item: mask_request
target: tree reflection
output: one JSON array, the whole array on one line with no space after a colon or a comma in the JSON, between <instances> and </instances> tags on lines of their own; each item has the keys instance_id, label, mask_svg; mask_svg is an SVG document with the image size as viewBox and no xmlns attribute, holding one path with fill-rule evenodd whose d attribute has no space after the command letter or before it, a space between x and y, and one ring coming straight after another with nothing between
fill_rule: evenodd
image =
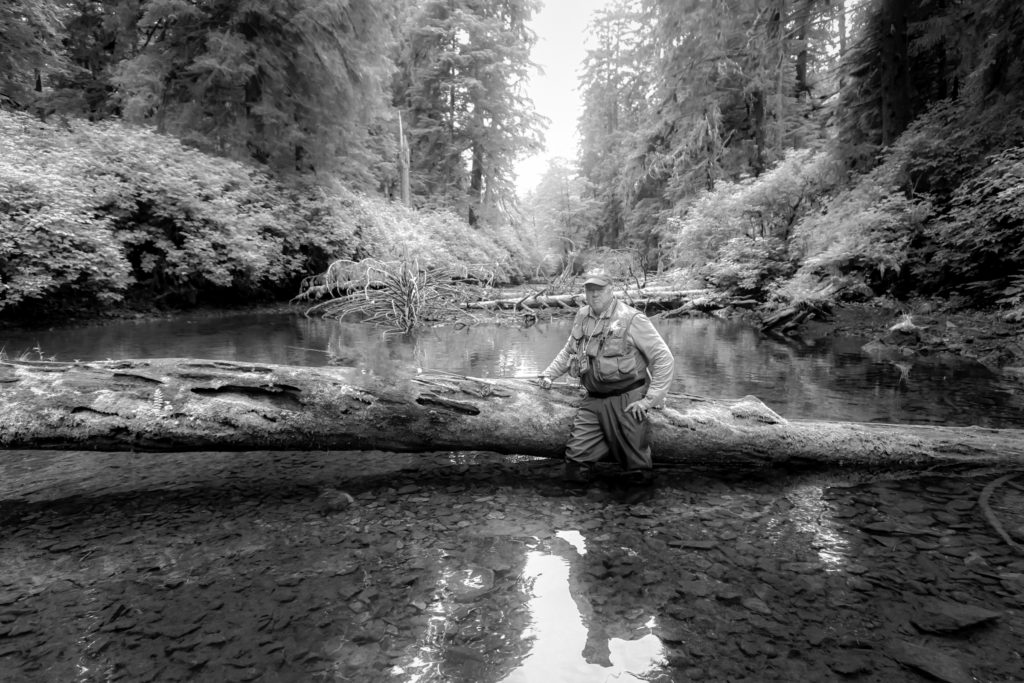
<instances>
[{"instance_id":1,"label":"tree reflection","mask_svg":"<svg viewBox=\"0 0 1024 683\"><path fill-rule=\"evenodd\" d=\"M423 606L428 619L415 656L404 668L409 681L445 681L473 683L500 680L519 665L531 647L531 641L523 636L528 624L529 613L525 606L530 585L524 571L529 547L537 543L535 539L506 536L483 536L466 539L465 545L456 552L446 553L434 568L436 586L430 603Z\"/></svg>"},{"instance_id":2,"label":"tree reflection","mask_svg":"<svg viewBox=\"0 0 1024 683\"><path fill-rule=\"evenodd\" d=\"M543 551L530 552L526 565L526 573L535 577L529 606L532 617L530 631L534 639L534 646L521 667L512 672L502 683L527 683L538 680L581 681L601 680L628 672L635 675L647 672L661 660L662 644L652 633L654 622L644 596L628 593L618 580L602 581L593 578L605 573L605 552L588 553L589 544L579 532L559 532Z\"/></svg>"}]
</instances>

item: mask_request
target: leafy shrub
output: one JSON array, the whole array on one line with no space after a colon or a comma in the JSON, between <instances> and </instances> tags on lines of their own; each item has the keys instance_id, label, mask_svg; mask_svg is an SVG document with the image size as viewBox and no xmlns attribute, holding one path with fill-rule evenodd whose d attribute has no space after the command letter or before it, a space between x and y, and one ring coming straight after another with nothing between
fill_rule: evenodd
<instances>
[{"instance_id":1,"label":"leafy shrub","mask_svg":"<svg viewBox=\"0 0 1024 683\"><path fill-rule=\"evenodd\" d=\"M3 287L0 310L32 300L94 300L104 303L121 299L129 288L155 296L193 301L204 294L227 289L243 292L298 280L307 261L327 262L321 251L336 259L351 239L340 222L332 220L332 205L310 188L285 188L248 166L190 150L172 138L113 123L74 122L71 131L44 125L24 115L0 113L0 127L10 150L0 161L0 188L5 199L1 226L4 248L0 277Z\"/></svg>"},{"instance_id":2,"label":"leafy shrub","mask_svg":"<svg viewBox=\"0 0 1024 683\"><path fill-rule=\"evenodd\" d=\"M837 274L824 275L812 273L805 269L797 272L790 278L779 281L769 294L769 304L774 308L789 308L794 307L806 309L826 310L838 301L860 301L872 298L873 292L860 275L854 274L841 275Z\"/></svg>"},{"instance_id":3,"label":"leafy shrub","mask_svg":"<svg viewBox=\"0 0 1024 683\"><path fill-rule=\"evenodd\" d=\"M46 142L51 129L26 115L0 114L0 136L5 142L4 154L0 158L0 310L19 305L25 306L56 296L91 298L107 303L119 300L132 280L122 245L117 241L112 220L96 212L96 188L83 179L86 160Z\"/></svg>"},{"instance_id":4,"label":"leafy shrub","mask_svg":"<svg viewBox=\"0 0 1024 683\"><path fill-rule=\"evenodd\" d=\"M400 261L415 257L422 268L441 269L469 278L508 281L528 270L533 262L529 256L529 250L513 230L487 226L473 227L453 212L445 209L417 210L395 203L389 203L359 195L353 195L345 201L344 220L354 227L354 236L357 241L356 258L370 258L382 261Z\"/></svg>"},{"instance_id":5,"label":"leafy shrub","mask_svg":"<svg viewBox=\"0 0 1024 683\"><path fill-rule=\"evenodd\" d=\"M343 221L335 219L338 206L313 186L286 187L248 165L203 154L167 137L111 123L90 126L89 135L91 164L86 173L105 191L97 197L97 210L112 216L137 282L162 296L192 300L223 289L243 293L297 281L308 261L319 262L347 253L354 236Z\"/></svg>"},{"instance_id":6,"label":"leafy shrub","mask_svg":"<svg viewBox=\"0 0 1024 683\"><path fill-rule=\"evenodd\" d=\"M428 268L440 266L479 278L484 271L504 280L528 270L531 252L517 231L492 228L473 229L453 214L441 211L421 212L352 192L330 179L279 181L248 165L200 153L167 136L113 122L69 121L66 127L43 124L26 115L0 112L0 135L6 146L0 161L0 313L45 304L68 306L108 305L129 296L176 305L248 298L254 293L293 294L305 276L326 270L335 260L371 257L386 260L413 253Z\"/></svg>"},{"instance_id":7,"label":"leafy shrub","mask_svg":"<svg viewBox=\"0 0 1024 683\"><path fill-rule=\"evenodd\" d=\"M663 236L671 254L672 265L677 267L698 266L720 259L722 249L734 238L775 238L786 244L793 228L801 217L817 209L840 179L835 160L827 153L810 150L792 151L774 168L758 177L736 182L720 182L713 191L704 193L687 210L685 216L669 219L668 235ZM733 246L733 254L725 260L734 260L736 253Z\"/></svg>"},{"instance_id":8,"label":"leafy shrub","mask_svg":"<svg viewBox=\"0 0 1024 683\"><path fill-rule=\"evenodd\" d=\"M716 288L736 295L763 298L776 283L794 272L795 266L788 258L786 244L778 238L754 239L747 237L738 237L730 240L720 250L718 258L701 268L700 272L708 283Z\"/></svg>"},{"instance_id":9,"label":"leafy shrub","mask_svg":"<svg viewBox=\"0 0 1024 683\"><path fill-rule=\"evenodd\" d=\"M854 275L877 288L904 272L911 255L912 242L921 234L924 222L933 209L931 203L925 197L907 198L893 177L893 166L882 166L861 177L850 187L833 198L822 212L805 217L798 225L793 236L804 256L800 271L820 275Z\"/></svg>"},{"instance_id":10,"label":"leafy shrub","mask_svg":"<svg viewBox=\"0 0 1024 683\"><path fill-rule=\"evenodd\" d=\"M1020 102L1007 98L989 103L984 107L973 107L968 102L947 100L937 102L913 122L888 151L882 163L884 173L908 196L927 195L939 213L944 212L949 201L964 179L975 175L992 153L1024 144L1024 119L1019 115Z\"/></svg>"},{"instance_id":11,"label":"leafy shrub","mask_svg":"<svg viewBox=\"0 0 1024 683\"><path fill-rule=\"evenodd\" d=\"M990 102L986 107L975 107L965 101L939 101L907 128L874 170L855 179L852 185L830 201L821 215L807 217L798 228L797 237L806 257L800 272L841 280L849 276L870 286L874 291L925 292L953 288L996 265L981 254L993 244L993 253L1012 248L1013 207L978 196L987 187L996 195L1000 174L1011 184L1012 171L989 169L977 183L963 183L986 168L986 158L992 151L1024 143L1024 122L1017 113L1019 106L1010 98ZM1007 231L996 237L994 224L1003 224ZM1008 263L1003 275L1015 271Z\"/></svg>"},{"instance_id":12,"label":"leafy shrub","mask_svg":"<svg viewBox=\"0 0 1024 683\"><path fill-rule=\"evenodd\" d=\"M965 180L953 194L947 216L929 226L926 235L929 241L929 256L919 269L922 278L947 290L960 290L979 303L991 303L1000 296L1012 296L1014 292L1003 291L1014 286L1013 278L1024 270L1024 147L1016 147L991 156L986 167L979 173Z\"/></svg>"}]
</instances>

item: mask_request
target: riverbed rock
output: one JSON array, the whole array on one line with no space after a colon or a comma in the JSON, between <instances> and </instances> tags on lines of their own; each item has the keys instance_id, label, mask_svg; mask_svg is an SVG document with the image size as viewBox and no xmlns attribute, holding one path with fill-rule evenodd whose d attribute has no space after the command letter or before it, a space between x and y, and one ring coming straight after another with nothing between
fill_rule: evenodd
<instances>
[{"instance_id":1,"label":"riverbed rock","mask_svg":"<svg viewBox=\"0 0 1024 683\"><path fill-rule=\"evenodd\" d=\"M921 631L931 633L951 633L998 620L1002 614L991 610L970 605L936 600L932 600L924 604L920 612L912 618L913 624Z\"/></svg>"},{"instance_id":2,"label":"riverbed rock","mask_svg":"<svg viewBox=\"0 0 1024 683\"><path fill-rule=\"evenodd\" d=\"M1010 681L1020 676L1007 657L1024 626L1017 597L1024 588L1024 561L994 538L975 506L980 489L992 478L939 476L835 487L819 480L741 479L726 487L711 478L665 471L648 516L632 516L611 499L596 503L572 496L543 497L537 486L557 473L557 463L522 461L515 468L482 464L462 470L445 455L431 459L393 454L368 463L357 454L134 454L131 460L78 453L73 461L108 463L46 486L28 485L0 500L0 679L45 680L98 680L110 669L128 680L310 680L335 677L370 681L401 669L404 679L444 676L454 683L501 679L530 659L531 649L552 646L572 676L585 679L588 666L608 667L605 677L721 681L958 681L968 672L977 680ZM324 518L310 514L311 502L325 481L343 481L359 504ZM624 670L617 653L653 639L659 636L664 658ZM938 510L952 515L937 549L911 545ZM558 618L572 628L544 632L541 614L553 589L562 592ZM544 585L533 581L538 556L569 576ZM707 548L668 543L677 538L716 538ZM960 630L921 633L925 617ZM500 527L483 521L493 508L507 514ZM790 506L764 506L800 487ZM458 601L456 583L470 584L472 600ZM4 486L18 485L12 468L0 469ZM873 588L856 591L846 577L859 576ZM909 642L896 656L885 656L892 641ZM585 528L571 544L557 532ZM587 645L567 637L586 627ZM772 613L760 614L751 600L760 600ZM973 553L984 558L987 565L965 562ZM964 556L941 552L946 547L963 548ZM876 539L903 539L891 548ZM910 527L872 525L891 520ZM46 536L47 550L33 542Z\"/></svg>"},{"instance_id":3,"label":"riverbed rock","mask_svg":"<svg viewBox=\"0 0 1024 683\"><path fill-rule=\"evenodd\" d=\"M954 656L936 648L897 639L888 646L887 651L895 660L906 666L923 672L945 683L974 683L975 679L967 668Z\"/></svg>"},{"instance_id":4,"label":"riverbed rock","mask_svg":"<svg viewBox=\"0 0 1024 683\"><path fill-rule=\"evenodd\" d=\"M494 570L483 567L470 567L458 570L445 577L444 584L456 602L471 602L491 591L494 586Z\"/></svg>"},{"instance_id":5,"label":"riverbed rock","mask_svg":"<svg viewBox=\"0 0 1024 683\"><path fill-rule=\"evenodd\" d=\"M323 515L326 515L342 511L355 504L355 499L349 493L336 489L325 489L318 495L314 505L315 509Z\"/></svg>"}]
</instances>

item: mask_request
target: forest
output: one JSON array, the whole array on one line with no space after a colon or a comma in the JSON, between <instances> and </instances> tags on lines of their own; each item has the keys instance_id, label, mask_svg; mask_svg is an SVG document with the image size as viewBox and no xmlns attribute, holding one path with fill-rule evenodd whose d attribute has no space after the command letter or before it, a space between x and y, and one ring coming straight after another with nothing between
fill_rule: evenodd
<instances>
[{"instance_id":1,"label":"forest","mask_svg":"<svg viewBox=\"0 0 1024 683\"><path fill-rule=\"evenodd\" d=\"M440 273L450 280L505 284L560 275L600 262L633 274L643 271L760 302L765 311L851 300L936 298L956 307L998 310L1008 321L1024 320L1024 61L1024 6L1012 0L613 0L590 18L590 50L578 73L583 107L578 158L553 161L535 189L517 192L514 163L544 147L544 121L529 98L536 0L7 0L0 13L0 319L21 320L47 314L101 314L127 307L168 308L288 299L376 273Z\"/></svg>"}]
</instances>

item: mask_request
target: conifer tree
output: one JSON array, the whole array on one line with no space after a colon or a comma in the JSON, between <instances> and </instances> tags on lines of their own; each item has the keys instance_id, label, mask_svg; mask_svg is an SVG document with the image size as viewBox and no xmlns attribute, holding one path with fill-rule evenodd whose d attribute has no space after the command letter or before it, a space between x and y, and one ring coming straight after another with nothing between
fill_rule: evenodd
<instances>
[{"instance_id":1,"label":"conifer tree","mask_svg":"<svg viewBox=\"0 0 1024 683\"><path fill-rule=\"evenodd\" d=\"M522 211L528 228L547 249L564 257L593 243L593 234L599 223L597 214L601 209L587 180L579 174L575 164L565 159L557 158L551 160L536 187L528 196Z\"/></svg>"},{"instance_id":2,"label":"conifer tree","mask_svg":"<svg viewBox=\"0 0 1024 683\"><path fill-rule=\"evenodd\" d=\"M390 69L386 48L393 36L395 0L210 0L199 4L165 0L144 1L136 27L137 51L118 64L114 80L127 119L150 122L203 148L238 157L248 157L280 169L333 169L347 159L349 175L367 185L373 182L370 171L373 122L386 104L384 85Z\"/></svg>"},{"instance_id":3,"label":"conifer tree","mask_svg":"<svg viewBox=\"0 0 1024 683\"><path fill-rule=\"evenodd\" d=\"M64 31L63 22L64 7L55 0L6 0L0 4L0 107L21 109L37 103L43 91L43 80L52 73L65 71L67 65L60 47L60 41Z\"/></svg>"},{"instance_id":4,"label":"conifer tree","mask_svg":"<svg viewBox=\"0 0 1024 683\"><path fill-rule=\"evenodd\" d=\"M594 198L601 208L594 231L590 236L593 246L615 245L622 230L627 189L623 183L623 170L631 153L636 133L647 104L646 98L653 77L648 66L651 61L649 34L642 22L643 18L636 3L629 0L620 0L593 14L590 27L593 44L585 59L580 77L580 90L583 100L583 111L579 121L580 144L580 171L594 194Z\"/></svg>"},{"instance_id":5,"label":"conifer tree","mask_svg":"<svg viewBox=\"0 0 1024 683\"><path fill-rule=\"evenodd\" d=\"M528 54L536 38L526 24L536 9L536 0L427 0L410 16L398 61L400 70L394 85L395 102L403 111L409 127L412 193L457 208L474 224L481 215L514 203L513 166L517 156L541 147L541 123L525 90L532 66Z\"/></svg>"},{"instance_id":6,"label":"conifer tree","mask_svg":"<svg viewBox=\"0 0 1024 683\"><path fill-rule=\"evenodd\" d=\"M841 150L854 168L868 169L876 162L878 149L894 142L907 126L933 103L945 99L962 99L976 106L987 106L995 99L1018 92L1024 80L1024 6L1014 0L980 0L966 4L957 0L880 0L865 5L854 29L858 37L846 58L847 81L842 93L843 105L840 132Z\"/></svg>"},{"instance_id":7,"label":"conifer tree","mask_svg":"<svg viewBox=\"0 0 1024 683\"><path fill-rule=\"evenodd\" d=\"M634 28L632 59L652 75L641 89L633 122L629 126L628 150L617 154L616 213L623 218L620 227L608 221L602 235L604 243L615 244L624 240L647 251L656 247L658 229L672 212L679 211L701 191L713 188L719 179L761 174L783 156L786 147L803 146L822 136L824 72L829 66L832 36L827 29L834 8L823 0L772 0L763 3L752 0L623 0L618 7ZM589 173L592 166L587 160L595 149L584 128L583 172ZM636 65L606 63L621 78L629 78ZM595 103L586 102L585 122L592 126ZM583 87L592 89L597 72L587 71ZM608 184L600 184L601 191L608 193Z\"/></svg>"}]
</instances>

